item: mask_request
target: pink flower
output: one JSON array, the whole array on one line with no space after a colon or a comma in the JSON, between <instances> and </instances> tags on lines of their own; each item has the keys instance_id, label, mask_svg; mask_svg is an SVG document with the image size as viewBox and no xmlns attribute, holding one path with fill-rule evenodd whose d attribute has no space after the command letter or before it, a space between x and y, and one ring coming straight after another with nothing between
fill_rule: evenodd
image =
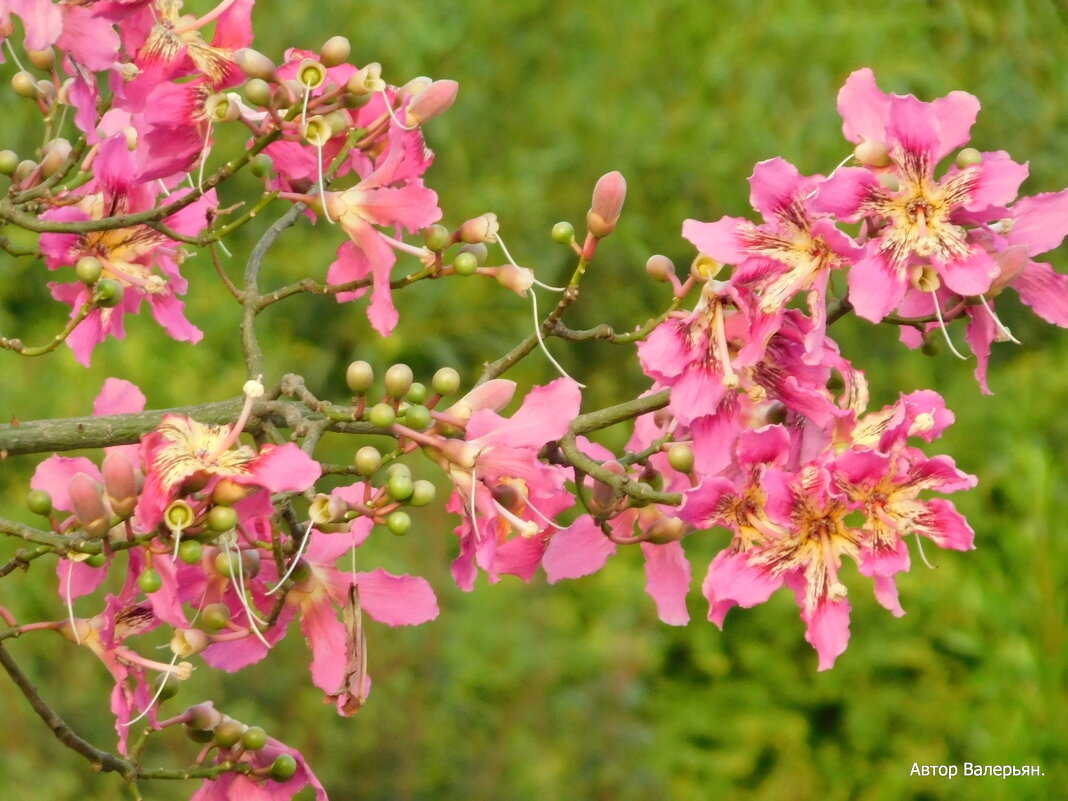
<instances>
[{"instance_id":1,"label":"pink flower","mask_svg":"<svg viewBox=\"0 0 1068 801\"><path fill-rule=\"evenodd\" d=\"M859 316L878 322L899 304L922 267L929 265L949 289L963 296L977 296L987 291L1000 271L994 258L980 245L970 240L964 224L975 214L1011 201L1028 170L1001 153L985 154L980 162L961 169L954 166L941 178L934 177L935 165L952 150L966 142L980 105L974 97L959 91L928 104L912 96L887 95L877 88L871 70L853 72L839 94L839 107L844 119L845 138L857 143L874 143L887 149L887 167L839 169L820 189L813 207L849 220L869 219L874 235L864 245L864 253L849 274L850 301Z\"/></svg>"}]
</instances>

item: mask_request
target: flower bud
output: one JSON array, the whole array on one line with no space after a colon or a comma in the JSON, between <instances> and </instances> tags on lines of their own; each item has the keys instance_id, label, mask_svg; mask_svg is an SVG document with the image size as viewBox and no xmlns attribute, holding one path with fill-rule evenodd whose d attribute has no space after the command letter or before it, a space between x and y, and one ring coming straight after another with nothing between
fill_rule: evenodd
<instances>
[{"instance_id":1,"label":"flower bud","mask_svg":"<svg viewBox=\"0 0 1068 801\"><path fill-rule=\"evenodd\" d=\"M265 747L267 743L267 736L265 732L261 727L255 726L250 726L245 731L241 740L242 746L249 751L258 751Z\"/></svg>"},{"instance_id":2,"label":"flower bud","mask_svg":"<svg viewBox=\"0 0 1068 801\"><path fill-rule=\"evenodd\" d=\"M404 397L411 387L414 379L414 375L410 366L402 363L398 363L391 366L384 375L384 387L388 395L395 398L400 398Z\"/></svg>"},{"instance_id":3,"label":"flower bud","mask_svg":"<svg viewBox=\"0 0 1068 801\"><path fill-rule=\"evenodd\" d=\"M10 150L2 150L0 153L0 174L9 175L13 174L19 163L19 159L16 153Z\"/></svg>"},{"instance_id":4,"label":"flower bud","mask_svg":"<svg viewBox=\"0 0 1068 801\"><path fill-rule=\"evenodd\" d=\"M654 280L660 282L668 282L671 278L676 275L675 266L669 257L663 255L658 254L650 256L646 263L646 273Z\"/></svg>"},{"instance_id":5,"label":"flower bud","mask_svg":"<svg viewBox=\"0 0 1068 801\"><path fill-rule=\"evenodd\" d=\"M424 242L427 248L434 252L439 252L449 245L451 238L447 228L440 224L433 224L425 229L424 234Z\"/></svg>"},{"instance_id":6,"label":"flower bud","mask_svg":"<svg viewBox=\"0 0 1068 801\"><path fill-rule=\"evenodd\" d=\"M955 159L956 166L962 169L980 164L983 159L982 153L977 149L973 147L967 147L960 150Z\"/></svg>"},{"instance_id":7,"label":"flower bud","mask_svg":"<svg viewBox=\"0 0 1068 801\"><path fill-rule=\"evenodd\" d=\"M570 222L564 221L555 223L551 230L551 238L556 242L560 244L570 244L574 239L574 227Z\"/></svg>"},{"instance_id":8,"label":"flower bud","mask_svg":"<svg viewBox=\"0 0 1068 801\"><path fill-rule=\"evenodd\" d=\"M13 181L17 184L22 184L27 181L37 168L37 163L31 159L24 159L18 163L13 173Z\"/></svg>"},{"instance_id":9,"label":"flower bud","mask_svg":"<svg viewBox=\"0 0 1068 801\"><path fill-rule=\"evenodd\" d=\"M474 274L477 270L479 265L477 257L471 252L466 251L458 254L455 259L452 266L455 273L462 276L469 276Z\"/></svg>"},{"instance_id":10,"label":"flower bud","mask_svg":"<svg viewBox=\"0 0 1068 801\"><path fill-rule=\"evenodd\" d=\"M275 77L275 65L267 56L251 48L241 48L235 52L234 57L238 67L248 78L256 78L266 81L272 81Z\"/></svg>"},{"instance_id":11,"label":"flower bud","mask_svg":"<svg viewBox=\"0 0 1068 801\"><path fill-rule=\"evenodd\" d=\"M246 82L244 89L245 95L249 102L256 106L268 106L271 102L273 94L271 86L265 80L258 78L253 78Z\"/></svg>"},{"instance_id":12,"label":"flower bud","mask_svg":"<svg viewBox=\"0 0 1068 801\"><path fill-rule=\"evenodd\" d=\"M411 518L406 512L398 510L389 514L386 519L386 525L388 530L393 534L397 536L401 536L407 533L411 526Z\"/></svg>"},{"instance_id":13,"label":"flower bud","mask_svg":"<svg viewBox=\"0 0 1068 801\"><path fill-rule=\"evenodd\" d=\"M71 143L63 138L52 139L45 147L40 164L42 175L47 177L53 175L64 165L71 153L72 149Z\"/></svg>"},{"instance_id":14,"label":"flower bud","mask_svg":"<svg viewBox=\"0 0 1068 801\"><path fill-rule=\"evenodd\" d=\"M497 217L495 213L486 213L466 221L458 229L458 236L461 241L471 244L490 242L496 242L499 228Z\"/></svg>"},{"instance_id":15,"label":"flower bud","mask_svg":"<svg viewBox=\"0 0 1068 801\"><path fill-rule=\"evenodd\" d=\"M373 386L374 380L374 371L372 367L368 362L362 360L352 361L348 367L346 373L346 382L350 390L357 395L361 395Z\"/></svg>"},{"instance_id":16,"label":"flower bud","mask_svg":"<svg viewBox=\"0 0 1068 801\"><path fill-rule=\"evenodd\" d=\"M191 728L202 731L212 731L223 721L223 715L208 701L189 707L183 715L187 723Z\"/></svg>"},{"instance_id":17,"label":"flower bud","mask_svg":"<svg viewBox=\"0 0 1068 801\"><path fill-rule=\"evenodd\" d=\"M432 417L428 408L421 404L411 404L404 411L404 424L408 427L417 431L422 431L429 427L432 421Z\"/></svg>"},{"instance_id":18,"label":"flower bud","mask_svg":"<svg viewBox=\"0 0 1068 801\"><path fill-rule=\"evenodd\" d=\"M147 594L151 594L160 590L162 586L162 578L158 571L149 567L141 573L138 577L137 581L139 588Z\"/></svg>"},{"instance_id":19,"label":"flower bud","mask_svg":"<svg viewBox=\"0 0 1068 801\"><path fill-rule=\"evenodd\" d=\"M205 606L201 612L200 618L206 628L213 631L218 631L225 627L232 614L230 609L225 603L213 603Z\"/></svg>"},{"instance_id":20,"label":"flower bud","mask_svg":"<svg viewBox=\"0 0 1068 801\"><path fill-rule=\"evenodd\" d=\"M616 226L623 206L626 193L626 181L620 172L614 171L603 175L597 182L594 189L591 207L587 215L587 226L590 234L596 238L600 239L612 233Z\"/></svg>"},{"instance_id":21,"label":"flower bud","mask_svg":"<svg viewBox=\"0 0 1068 801\"><path fill-rule=\"evenodd\" d=\"M103 308L112 308L119 305L122 302L124 294L124 287L118 281L107 278L101 278L96 283L92 299L96 306Z\"/></svg>"},{"instance_id":22,"label":"flower bud","mask_svg":"<svg viewBox=\"0 0 1068 801\"><path fill-rule=\"evenodd\" d=\"M32 74L26 71L20 71L15 73L11 80L11 85L16 94L27 99L35 99L38 95L38 89L36 80Z\"/></svg>"},{"instance_id":23,"label":"flower bud","mask_svg":"<svg viewBox=\"0 0 1068 801\"><path fill-rule=\"evenodd\" d=\"M459 390L461 382L461 377L458 371L451 367L443 367L436 371L431 381L431 386L434 392L439 395L451 395Z\"/></svg>"},{"instance_id":24,"label":"flower bud","mask_svg":"<svg viewBox=\"0 0 1068 801\"><path fill-rule=\"evenodd\" d=\"M102 471L104 486L113 512L118 516L124 519L132 515L137 502L137 478L133 466L128 458L122 453L111 451L105 458L102 465Z\"/></svg>"},{"instance_id":25,"label":"flower bud","mask_svg":"<svg viewBox=\"0 0 1068 801\"><path fill-rule=\"evenodd\" d=\"M854 157L860 163L870 167L887 167L891 162L889 149L886 143L874 140L863 140L854 148Z\"/></svg>"},{"instance_id":26,"label":"flower bud","mask_svg":"<svg viewBox=\"0 0 1068 801\"><path fill-rule=\"evenodd\" d=\"M269 774L270 778L278 782L283 782L293 777L299 767L296 759L290 753L281 753L276 756L269 769Z\"/></svg>"},{"instance_id":27,"label":"flower bud","mask_svg":"<svg viewBox=\"0 0 1068 801\"><path fill-rule=\"evenodd\" d=\"M27 55L28 59L33 66L41 70L51 70L55 62L55 55L54 51L50 46L42 50L28 50Z\"/></svg>"},{"instance_id":28,"label":"flower bud","mask_svg":"<svg viewBox=\"0 0 1068 801\"><path fill-rule=\"evenodd\" d=\"M48 492L38 489L30 491L27 496L26 503L27 507L32 513L42 516L47 516L51 514L53 508L52 499Z\"/></svg>"},{"instance_id":29,"label":"flower bud","mask_svg":"<svg viewBox=\"0 0 1068 801\"><path fill-rule=\"evenodd\" d=\"M237 525L238 519L238 515L232 506L222 505L214 505L208 513L206 524L210 531L220 533L230 531Z\"/></svg>"},{"instance_id":30,"label":"flower bud","mask_svg":"<svg viewBox=\"0 0 1068 801\"><path fill-rule=\"evenodd\" d=\"M203 651L211 642L207 634L199 629L176 629L174 634L169 643L172 653L183 659Z\"/></svg>"},{"instance_id":31,"label":"flower bud","mask_svg":"<svg viewBox=\"0 0 1068 801\"><path fill-rule=\"evenodd\" d=\"M243 723L231 718L226 718L215 729L213 741L222 748L231 748L239 743L248 727Z\"/></svg>"},{"instance_id":32,"label":"flower bud","mask_svg":"<svg viewBox=\"0 0 1068 801\"><path fill-rule=\"evenodd\" d=\"M655 544L665 544L682 539L688 532L688 528L682 520L672 517L660 517L647 528L644 534L645 541Z\"/></svg>"},{"instance_id":33,"label":"flower bud","mask_svg":"<svg viewBox=\"0 0 1068 801\"><path fill-rule=\"evenodd\" d=\"M449 439L438 445L438 451L450 462L463 470L471 470L475 465L480 449L476 446L461 440Z\"/></svg>"},{"instance_id":34,"label":"flower bud","mask_svg":"<svg viewBox=\"0 0 1068 801\"><path fill-rule=\"evenodd\" d=\"M373 446L364 446L357 450L354 460L354 465L358 474L367 477L373 475L381 466L382 459L379 450Z\"/></svg>"},{"instance_id":35,"label":"flower bud","mask_svg":"<svg viewBox=\"0 0 1068 801\"><path fill-rule=\"evenodd\" d=\"M101 277L103 266L99 259L93 256L84 256L79 259L75 266L75 273L79 280L87 285L95 284L97 280Z\"/></svg>"},{"instance_id":36,"label":"flower bud","mask_svg":"<svg viewBox=\"0 0 1068 801\"><path fill-rule=\"evenodd\" d=\"M368 420L374 427L382 429L389 428L394 422L396 417L396 413L393 407L387 403L379 403L371 407L368 413Z\"/></svg>"},{"instance_id":37,"label":"flower bud","mask_svg":"<svg viewBox=\"0 0 1068 801\"><path fill-rule=\"evenodd\" d=\"M83 472L73 474L68 486L68 491L75 516L79 523L89 537L102 537L110 528L110 516L104 504L99 485L89 476Z\"/></svg>"},{"instance_id":38,"label":"flower bud","mask_svg":"<svg viewBox=\"0 0 1068 801\"><path fill-rule=\"evenodd\" d=\"M274 163L270 156L261 152L252 158L249 163L249 168L252 175L258 178L265 178L270 176L274 170Z\"/></svg>"},{"instance_id":39,"label":"flower bud","mask_svg":"<svg viewBox=\"0 0 1068 801\"><path fill-rule=\"evenodd\" d=\"M216 485L212 494L212 499L215 504L227 506L231 506L244 499L248 495L249 491L247 487L227 478L223 478Z\"/></svg>"},{"instance_id":40,"label":"flower bud","mask_svg":"<svg viewBox=\"0 0 1068 801\"><path fill-rule=\"evenodd\" d=\"M510 290L522 295L533 285L534 279L533 271L527 268L514 266L510 264L497 268L495 277L501 285Z\"/></svg>"},{"instance_id":41,"label":"flower bud","mask_svg":"<svg viewBox=\"0 0 1068 801\"><path fill-rule=\"evenodd\" d=\"M334 522L344 521L347 505L342 500L331 495L321 493L316 495L310 504L308 512L309 518L314 525L321 526Z\"/></svg>"},{"instance_id":42,"label":"flower bud","mask_svg":"<svg viewBox=\"0 0 1068 801\"><path fill-rule=\"evenodd\" d=\"M344 63L348 60L351 52L351 45L348 39L340 35L332 37L325 42L320 50L320 59L322 64L327 67L334 67Z\"/></svg>"},{"instance_id":43,"label":"flower bud","mask_svg":"<svg viewBox=\"0 0 1068 801\"><path fill-rule=\"evenodd\" d=\"M693 450L690 444L686 443L676 443L670 447L667 454L669 465L674 469L683 473L689 473L693 468L695 459Z\"/></svg>"},{"instance_id":44,"label":"flower bud","mask_svg":"<svg viewBox=\"0 0 1068 801\"><path fill-rule=\"evenodd\" d=\"M436 495L436 487L431 481L424 479L420 479L413 482L413 491L408 501L410 505L417 507L425 506L432 502Z\"/></svg>"},{"instance_id":45,"label":"flower bud","mask_svg":"<svg viewBox=\"0 0 1068 801\"><path fill-rule=\"evenodd\" d=\"M439 80L433 82L415 94L405 113L405 122L408 127L421 125L430 119L444 112L454 103L458 90L458 82L451 80Z\"/></svg>"}]
</instances>

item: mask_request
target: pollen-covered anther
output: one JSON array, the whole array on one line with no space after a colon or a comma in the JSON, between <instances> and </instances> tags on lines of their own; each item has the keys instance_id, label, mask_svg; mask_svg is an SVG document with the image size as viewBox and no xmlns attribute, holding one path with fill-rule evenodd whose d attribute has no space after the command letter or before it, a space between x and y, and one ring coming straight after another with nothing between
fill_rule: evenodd
<instances>
[{"instance_id":1,"label":"pollen-covered anther","mask_svg":"<svg viewBox=\"0 0 1068 801\"><path fill-rule=\"evenodd\" d=\"M142 287L143 291L147 294L160 294L164 292L167 286L167 281L163 276L157 275L151 275L146 278Z\"/></svg>"},{"instance_id":2,"label":"pollen-covered anther","mask_svg":"<svg viewBox=\"0 0 1068 801\"><path fill-rule=\"evenodd\" d=\"M848 590L846 586L839 582L834 582L829 587L827 593L827 600L833 603L840 601L846 598L848 594Z\"/></svg>"}]
</instances>

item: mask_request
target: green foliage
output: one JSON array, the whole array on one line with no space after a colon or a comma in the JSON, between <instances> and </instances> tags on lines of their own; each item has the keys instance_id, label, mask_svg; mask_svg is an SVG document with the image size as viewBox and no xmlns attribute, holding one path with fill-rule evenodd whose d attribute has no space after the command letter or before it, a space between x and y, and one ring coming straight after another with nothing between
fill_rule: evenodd
<instances>
[{"instance_id":1,"label":"green foliage","mask_svg":"<svg viewBox=\"0 0 1068 801\"><path fill-rule=\"evenodd\" d=\"M981 397L966 362L905 352L891 332L848 320L834 329L845 353L867 369L876 403L920 386L941 390L959 419L942 443L981 485L957 501L977 531L977 552L930 554L899 582L907 616L895 621L850 574L853 642L834 670L819 674L791 598L782 593L761 609L731 612L723 634L708 624L696 584L724 538L705 534L686 543L696 569L690 628L673 630L655 621L636 552L617 560L597 576L553 587L509 581L465 595L450 586L451 522L419 508L404 539L379 529L361 552L362 565L425 574L440 592L442 618L415 630L368 625L373 694L355 720L336 719L307 680L307 653L295 629L283 647L286 660L232 677L201 669L169 705L174 712L203 698L305 751L335 799L851 799L1046 799L1065 786L1066 641L1068 434L1068 339L1007 299L998 309L1025 345L998 345L990 371L995 398ZM355 62L378 59L393 82L421 74L460 80L455 108L427 127L438 158L427 179L439 192L449 225L495 210L511 252L549 284L563 276L568 262L549 232L559 218L581 223L595 178L613 168L627 176L630 191L619 228L603 245L571 323L632 326L662 308L668 290L643 279L646 256L662 251L684 269L694 254L678 234L682 219L747 214L745 179L755 161L781 154L807 172L828 172L850 151L840 136L834 94L851 69L872 66L883 89L929 98L964 88L984 103L973 141L981 149L1004 149L1032 166L1027 193L1062 189L1068 148L1068 22L1060 2L917 0L880 4L671 0L657 3L415 0L373 4L323 1L260 8L258 46L274 58L291 44L316 49L333 32L351 36ZM369 329L360 307L309 297L266 314L268 361L280 372L299 368L320 396L345 397L345 368L355 357L370 360L378 372L402 360L426 383L441 364L455 365L469 387L481 363L511 347L527 330L530 306L490 281L456 278L397 293L403 323L385 343ZM87 372L64 349L37 361L5 356L0 409L20 419L89 413L92 396L108 374L136 381L154 407L235 396L244 378L234 336L238 314L201 256L187 262L189 317L207 333L199 347L169 342L149 319L128 319L129 342L102 344ZM113 799L117 784L60 747L18 696L4 690L0 774L27 799ZM110 679L93 657L43 633L8 644L64 715L102 747L115 743L107 708ZM46 295L43 264L5 257L0 295L0 333L38 343L55 334L66 316ZM571 350L550 343L564 365L591 386L593 403L645 388L631 353L596 344ZM268 283L324 275L341 233L302 225L283 238L265 267ZM2 602L25 620L63 615L45 559ZM964 763L1042 765L1045 778L910 778L911 765ZM0 476L4 508L29 520L23 505L31 464L17 459ZM186 764L185 743L155 743L149 750L166 764ZM544 360L532 356L513 377L529 383L552 377ZM189 786L153 786L151 798L187 798ZM3 146L27 153L24 129L6 130ZM231 250L246 254L255 233L241 231ZM351 459L352 442L345 441L336 461ZM1068 272L1064 249L1051 260Z\"/></svg>"}]
</instances>

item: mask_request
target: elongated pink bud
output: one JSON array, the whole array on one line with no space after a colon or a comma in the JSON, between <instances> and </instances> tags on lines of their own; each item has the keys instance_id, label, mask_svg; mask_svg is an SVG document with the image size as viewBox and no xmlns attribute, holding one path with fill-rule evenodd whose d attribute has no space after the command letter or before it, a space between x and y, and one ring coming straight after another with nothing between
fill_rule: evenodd
<instances>
[{"instance_id":1,"label":"elongated pink bud","mask_svg":"<svg viewBox=\"0 0 1068 801\"><path fill-rule=\"evenodd\" d=\"M102 537L110 527L109 515L102 498L100 486L87 474L79 472L73 475L68 486L68 490L75 516L81 526L90 537Z\"/></svg>"},{"instance_id":2,"label":"elongated pink bud","mask_svg":"<svg viewBox=\"0 0 1068 801\"><path fill-rule=\"evenodd\" d=\"M406 111L405 121L407 126L421 125L430 119L444 112L451 107L456 98L459 85L455 80L436 80L415 94Z\"/></svg>"},{"instance_id":3,"label":"elongated pink bud","mask_svg":"<svg viewBox=\"0 0 1068 801\"><path fill-rule=\"evenodd\" d=\"M603 175L597 182L594 189L591 207L587 216L587 225L590 234L596 238L602 238L610 234L615 229L624 203L626 192L626 181L620 172L614 171Z\"/></svg>"},{"instance_id":4,"label":"elongated pink bud","mask_svg":"<svg viewBox=\"0 0 1068 801\"><path fill-rule=\"evenodd\" d=\"M133 466L125 455L117 452L111 452L104 459L102 469L105 490L114 513L120 517L126 518L132 515L138 499L137 490L137 479Z\"/></svg>"}]
</instances>

